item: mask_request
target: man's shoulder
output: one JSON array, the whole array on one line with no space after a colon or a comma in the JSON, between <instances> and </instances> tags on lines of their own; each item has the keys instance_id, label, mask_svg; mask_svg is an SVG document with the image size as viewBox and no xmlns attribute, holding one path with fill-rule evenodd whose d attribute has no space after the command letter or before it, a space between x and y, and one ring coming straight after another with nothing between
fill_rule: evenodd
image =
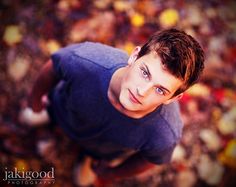
<instances>
[{"instance_id":1,"label":"man's shoulder","mask_svg":"<svg viewBox=\"0 0 236 187\"><path fill-rule=\"evenodd\" d=\"M146 128L144 128L148 131L148 135L152 135L148 138L151 140L158 143L158 142L168 140L167 142L171 143L172 144L178 142L182 135L183 124L181 118L179 106L178 102L174 102L172 103L167 105L163 105L154 112L151 116L146 119L145 123L147 124ZM149 124L151 124L152 125L147 125Z\"/></svg>"},{"instance_id":2,"label":"man's shoulder","mask_svg":"<svg viewBox=\"0 0 236 187\"><path fill-rule=\"evenodd\" d=\"M172 103L167 105L163 105L160 111L159 112L160 116L164 119L165 122L173 133L176 138L179 139L181 136L182 135L183 123L181 119L179 103L177 102L172 102Z\"/></svg>"},{"instance_id":3,"label":"man's shoulder","mask_svg":"<svg viewBox=\"0 0 236 187\"><path fill-rule=\"evenodd\" d=\"M109 69L119 64L126 64L128 59L128 57L127 53L120 49L110 46L101 43L89 42L82 42L84 43L76 44L72 45L66 48L66 50L70 49L73 55L74 55L82 60L88 61L92 62L92 63L103 67Z\"/></svg>"}]
</instances>

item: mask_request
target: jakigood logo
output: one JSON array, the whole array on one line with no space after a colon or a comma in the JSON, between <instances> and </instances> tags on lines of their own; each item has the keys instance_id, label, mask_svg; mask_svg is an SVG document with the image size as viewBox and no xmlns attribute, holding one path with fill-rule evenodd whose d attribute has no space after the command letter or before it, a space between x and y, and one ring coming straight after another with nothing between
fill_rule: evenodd
<instances>
[{"instance_id":1,"label":"jakigood logo","mask_svg":"<svg viewBox=\"0 0 236 187\"><path fill-rule=\"evenodd\" d=\"M21 170L17 170L19 169L15 167L13 170L9 170L8 168L5 168L3 181L4 181L8 184L12 184L19 185L23 184L25 185L44 184L54 184L55 182L55 174L54 169L52 166L51 170L47 171L25 171L23 167Z\"/></svg>"}]
</instances>

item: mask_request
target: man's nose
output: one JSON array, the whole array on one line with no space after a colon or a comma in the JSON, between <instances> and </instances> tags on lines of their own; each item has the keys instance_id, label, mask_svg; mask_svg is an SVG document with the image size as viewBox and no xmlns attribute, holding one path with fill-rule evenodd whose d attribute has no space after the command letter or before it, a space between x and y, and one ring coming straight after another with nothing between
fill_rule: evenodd
<instances>
[{"instance_id":1,"label":"man's nose","mask_svg":"<svg viewBox=\"0 0 236 187\"><path fill-rule=\"evenodd\" d=\"M138 95L143 97L147 95L151 89L152 87L152 83L150 83L137 87L137 93Z\"/></svg>"}]
</instances>

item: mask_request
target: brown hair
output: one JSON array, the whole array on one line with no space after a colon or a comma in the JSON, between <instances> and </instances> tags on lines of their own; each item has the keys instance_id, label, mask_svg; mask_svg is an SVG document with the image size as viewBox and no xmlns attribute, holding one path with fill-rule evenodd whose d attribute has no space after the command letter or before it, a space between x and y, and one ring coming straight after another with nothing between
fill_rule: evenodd
<instances>
[{"instance_id":1,"label":"brown hair","mask_svg":"<svg viewBox=\"0 0 236 187\"><path fill-rule=\"evenodd\" d=\"M174 29L165 30L160 32L156 32L142 47L138 55L138 59L139 58L151 52L151 51L155 51L160 57L164 66L166 67L168 71L176 77L184 81L184 84L175 92L173 96L175 96L183 92L195 83L197 82L204 68L204 53L201 47L197 41L191 36L182 31Z\"/></svg>"}]
</instances>

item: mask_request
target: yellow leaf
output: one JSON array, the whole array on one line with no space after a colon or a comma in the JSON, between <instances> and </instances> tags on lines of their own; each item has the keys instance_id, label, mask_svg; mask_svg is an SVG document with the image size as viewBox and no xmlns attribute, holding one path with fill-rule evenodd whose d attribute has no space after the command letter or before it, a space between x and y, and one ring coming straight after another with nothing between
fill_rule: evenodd
<instances>
[{"instance_id":1,"label":"yellow leaf","mask_svg":"<svg viewBox=\"0 0 236 187\"><path fill-rule=\"evenodd\" d=\"M131 24L136 27L140 27L145 23L145 19L143 15L138 13L135 13L135 14L131 16Z\"/></svg>"},{"instance_id":2,"label":"yellow leaf","mask_svg":"<svg viewBox=\"0 0 236 187\"><path fill-rule=\"evenodd\" d=\"M232 139L227 145L224 151L221 153L220 154L218 158L219 160L230 167L234 168L235 170L236 168L236 139Z\"/></svg>"},{"instance_id":3,"label":"yellow leaf","mask_svg":"<svg viewBox=\"0 0 236 187\"><path fill-rule=\"evenodd\" d=\"M166 28L167 27L172 27L176 25L176 24L179 20L179 15L177 11L177 10L170 8L171 9L167 9L162 12L159 18L159 21L162 27Z\"/></svg>"},{"instance_id":4,"label":"yellow leaf","mask_svg":"<svg viewBox=\"0 0 236 187\"><path fill-rule=\"evenodd\" d=\"M203 84L199 83L197 84L196 84L190 88L186 91L189 95L194 96L209 96L210 94L210 89L206 86Z\"/></svg>"},{"instance_id":5,"label":"yellow leaf","mask_svg":"<svg viewBox=\"0 0 236 187\"><path fill-rule=\"evenodd\" d=\"M29 170L29 166L25 160L21 159L17 159L15 162L14 167L16 167L18 171L25 171Z\"/></svg>"},{"instance_id":6,"label":"yellow leaf","mask_svg":"<svg viewBox=\"0 0 236 187\"><path fill-rule=\"evenodd\" d=\"M59 49L60 49L61 46L60 45L56 40L49 40L46 44L47 49L50 54L54 53L55 52Z\"/></svg>"},{"instance_id":7,"label":"yellow leaf","mask_svg":"<svg viewBox=\"0 0 236 187\"><path fill-rule=\"evenodd\" d=\"M3 37L3 40L10 46L11 46L17 43L21 42L23 36L22 35L18 26L16 25L10 25L6 27Z\"/></svg>"},{"instance_id":8,"label":"yellow leaf","mask_svg":"<svg viewBox=\"0 0 236 187\"><path fill-rule=\"evenodd\" d=\"M132 54L131 53L135 47L135 45L131 42L126 42L123 48L128 54Z\"/></svg>"}]
</instances>

